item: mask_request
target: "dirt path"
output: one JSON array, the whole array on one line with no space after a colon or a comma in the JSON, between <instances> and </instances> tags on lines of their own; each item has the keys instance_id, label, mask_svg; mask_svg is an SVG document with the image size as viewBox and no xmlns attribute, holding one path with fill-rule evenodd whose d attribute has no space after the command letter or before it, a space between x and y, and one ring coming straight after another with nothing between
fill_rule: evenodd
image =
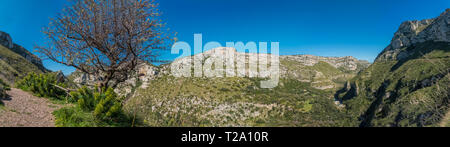
<instances>
[{"instance_id":1,"label":"dirt path","mask_svg":"<svg viewBox=\"0 0 450 147\"><path fill-rule=\"evenodd\" d=\"M11 91L7 91L7 93L10 97L6 99L3 99L4 107L0 109L0 127L54 127L54 118L52 112L56 109L60 108L62 106L55 104L51 103L48 99L36 97L30 94L19 89L11 89Z\"/></svg>"}]
</instances>

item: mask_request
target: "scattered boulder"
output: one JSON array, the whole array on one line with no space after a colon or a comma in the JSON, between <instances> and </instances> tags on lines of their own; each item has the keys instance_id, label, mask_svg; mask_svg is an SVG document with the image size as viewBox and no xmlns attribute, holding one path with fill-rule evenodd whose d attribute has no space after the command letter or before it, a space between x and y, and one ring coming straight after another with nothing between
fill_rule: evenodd
<instances>
[{"instance_id":1,"label":"scattered boulder","mask_svg":"<svg viewBox=\"0 0 450 147\"><path fill-rule=\"evenodd\" d=\"M62 83L66 81L66 78L62 71L58 71L57 73L56 71L56 78L58 83Z\"/></svg>"}]
</instances>

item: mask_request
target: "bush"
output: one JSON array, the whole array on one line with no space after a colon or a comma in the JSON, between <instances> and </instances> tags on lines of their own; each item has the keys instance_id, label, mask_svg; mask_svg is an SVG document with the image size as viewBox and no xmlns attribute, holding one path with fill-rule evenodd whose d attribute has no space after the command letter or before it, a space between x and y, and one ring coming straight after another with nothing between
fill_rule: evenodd
<instances>
[{"instance_id":1,"label":"bush","mask_svg":"<svg viewBox=\"0 0 450 147\"><path fill-rule=\"evenodd\" d=\"M88 112L81 109L80 107L76 106L71 106L73 107L68 107L62 108L53 112L53 114L55 117L55 125L58 127L130 127L131 125L130 121L126 120L116 121L101 121L95 118L94 114L92 112Z\"/></svg>"},{"instance_id":2,"label":"bush","mask_svg":"<svg viewBox=\"0 0 450 147\"><path fill-rule=\"evenodd\" d=\"M39 97L43 97L59 99L63 99L66 94L65 91L61 89L56 87L55 85L57 85L61 87L66 87L64 83L58 83L56 75L54 73L40 74L31 73L24 77L23 79L16 83L16 87L21 89L25 91L29 91L35 94L35 95Z\"/></svg>"},{"instance_id":3,"label":"bush","mask_svg":"<svg viewBox=\"0 0 450 147\"><path fill-rule=\"evenodd\" d=\"M10 86L1 79L0 80L0 86L1 86L3 90L11 90Z\"/></svg>"},{"instance_id":4,"label":"bush","mask_svg":"<svg viewBox=\"0 0 450 147\"><path fill-rule=\"evenodd\" d=\"M70 93L71 97L70 96L69 101L78 104L72 108L65 108L55 111L54 115L57 119L58 126L64 126L68 127L77 126L130 126L130 119L123 113L121 100L119 98L112 88L107 89L105 92L100 92L94 91L84 86L76 91Z\"/></svg>"},{"instance_id":5,"label":"bush","mask_svg":"<svg viewBox=\"0 0 450 147\"><path fill-rule=\"evenodd\" d=\"M122 106L121 102L117 99L117 95L112 88L109 88L104 95L97 94L96 97L96 102L98 99L98 102L94 110L94 115L96 118L103 119L109 119L114 118L118 116L122 113Z\"/></svg>"},{"instance_id":6,"label":"bush","mask_svg":"<svg viewBox=\"0 0 450 147\"><path fill-rule=\"evenodd\" d=\"M58 127L92 127L99 126L95 121L94 116L93 118L92 113L86 112L85 112L78 107L66 107L60 109L53 112L53 114L55 117L55 125Z\"/></svg>"},{"instance_id":7,"label":"bush","mask_svg":"<svg viewBox=\"0 0 450 147\"><path fill-rule=\"evenodd\" d=\"M83 110L86 111L91 111L95 112L93 113L96 118L100 120L105 120L112 119L120 114L122 110L122 105L117 95L112 88L108 88L105 93L95 92L94 92L86 87L84 87L75 92L70 93L72 96L71 101L77 101L78 106Z\"/></svg>"}]
</instances>

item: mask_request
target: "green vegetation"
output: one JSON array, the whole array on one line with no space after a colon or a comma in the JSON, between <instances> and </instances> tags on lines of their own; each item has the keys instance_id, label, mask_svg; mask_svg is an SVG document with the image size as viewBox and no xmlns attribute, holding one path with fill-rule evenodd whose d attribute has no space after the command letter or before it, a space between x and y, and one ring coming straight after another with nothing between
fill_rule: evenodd
<instances>
[{"instance_id":1,"label":"green vegetation","mask_svg":"<svg viewBox=\"0 0 450 147\"><path fill-rule=\"evenodd\" d=\"M426 42L402 49L410 55L406 59L394 60L378 61L362 72L351 82L359 88L353 87L357 92L347 92L346 97L344 102L353 118L365 118L360 122L362 126L438 126L445 114L449 111L450 81L450 46L444 42Z\"/></svg>"},{"instance_id":2,"label":"green vegetation","mask_svg":"<svg viewBox=\"0 0 450 147\"><path fill-rule=\"evenodd\" d=\"M11 89L10 85L11 85L15 82L16 78L20 78L24 76L25 76L26 73L33 72L38 73L42 73L42 71L35 65L30 62L20 55L9 49L1 45L0 46L0 99L2 98L6 97L6 91ZM4 105L3 104L0 100L0 105Z\"/></svg>"},{"instance_id":3,"label":"green vegetation","mask_svg":"<svg viewBox=\"0 0 450 147\"><path fill-rule=\"evenodd\" d=\"M262 79L236 78L219 78L215 79L193 78L176 78L169 76L165 76L151 81L149 85L159 85L157 86L152 86L146 89L138 89L136 95L126 102L125 109L129 115L140 118L144 126L347 126L351 124L345 113L337 108L333 103L332 96L333 93L313 88L309 83L305 83L290 79L282 79L279 87L272 89L260 89L259 84Z\"/></svg>"},{"instance_id":4,"label":"green vegetation","mask_svg":"<svg viewBox=\"0 0 450 147\"><path fill-rule=\"evenodd\" d=\"M330 78L335 75L342 74L343 72L329 64L325 62L321 61L320 62L314 65L315 66L310 66L305 69L309 69L308 68L311 70L318 71L320 72L325 76Z\"/></svg>"},{"instance_id":5,"label":"green vegetation","mask_svg":"<svg viewBox=\"0 0 450 147\"><path fill-rule=\"evenodd\" d=\"M132 125L130 119L123 113L121 100L117 95L112 88L102 91L106 92L97 92L87 88L88 87L83 87L71 93L70 102L76 102L75 106L68 107L58 110L53 113L56 118L56 125L60 127L114 127L118 126L123 127L128 127Z\"/></svg>"},{"instance_id":6,"label":"green vegetation","mask_svg":"<svg viewBox=\"0 0 450 147\"><path fill-rule=\"evenodd\" d=\"M281 59L281 65L286 68L287 72L286 78L292 79L304 82L310 82L312 87L320 89L331 89L335 90L341 87L349 80L357 74L361 69L355 71L351 71L343 68L336 68L329 64L325 62L321 61L316 64L312 66L307 66L294 60L288 59ZM361 62L357 64L362 64L357 67L364 67Z\"/></svg>"},{"instance_id":7,"label":"green vegetation","mask_svg":"<svg viewBox=\"0 0 450 147\"><path fill-rule=\"evenodd\" d=\"M56 74L52 73L40 74L30 73L25 77L21 80L16 83L16 87L22 89L22 90L31 92L35 95L39 97L43 97L55 99L59 100L63 100L64 99L66 95L65 91L61 89L56 87L55 85L62 87L65 87L65 84L61 82L58 82L56 75Z\"/></svg>"},{"instance_id":8,"label":"green vegetation","mask_svg":"<svg viewBox=\"0 0 450 147\"><path fill-rule=\"evenodd\" d=\"M53 113L56 118L55 122L56 126L65 127L102 127L109 126L107 127L122 126L131 126L130 119L122 112L122 101L112 89L102 90L105 92L96 92L85 87L79 89L70 93L70 96L62 89L55 86L65 88L67 83L59 82L55 73L37 74L31 73L16 83L16 87L26 91L32 92L35 96L49 98L58 102L64 101L75 104L55 111Z\"/></svg>"},{"instance_id":9,"label":"green vegetation","mask_svg":"<svg viewBox=\"0 0 450 147\"><path fill-rule=\"evenodd\" d=\"M35 96L48 98L57 102L63 103L63 102L75 103L75 106L71 105L67 107L58 110L53 113L56 118L55 122L57 126L66 127L78 127L115 126L131 126L130 119L122 112L122 99L118 98L117 94L110 88L101 93L99 92L95 92L85 87L81 88L78 90L70 93L70 97L63 89L56 87L58 86L63 88L67 87L68 82L60 82L56 73L48 73L42 74L30 73L16 83L16 87L26 91L32 92ZM7 88L6 84L0 80L0 90Z\"/></svg>"},{"instance_id":10,"label":"green vegetation","mask_svg":"<svg viewBox=\"0 0 450 147\"><path fill-rule=\"evenodd\" d=\"M0 79L0 107L4 104L3 103L1 100L2 99L7 96L6 91L9 90L10 90L10 86L4 82L2 81L4 80Z\"/></svg>"},{"instance_id":11,"label":"green vegetation","mask_svg":"<svg viewBox=\"0 0 450 147\"><path fill-rule=\"evenodd\" d=\"M1 89L6 90L11 90L11 89L10 85L5 82L1 79L0 78L0 83Z\"/></svg>"},{"instance_id":12,"label":"green vegetation","mask_svg":"<svg viewBox=\"0 0 450 147\"><path fill-rule=\"evenodd\" d=\"M356 74L356 71L350 71L343 69L338 69L325 62L320 62L312 66L307 66L295 60L285 58L280 60L282 67L287 71L287 75L282 77L280 81L279 86L273 89L261 89L259 83L265 79L235 77L231 78L177 78L167 75L162 75L148 83L149 87L144 89L136 89L135 95L127 101L124 107L125 112L132 116L144 126L177 126L191 126L195 127L210 126L353 126L357 125L357 121L352 120L345 110L334 104L334 89L338 87L343 87L344 83ZM324 91L318 87L331 87Z\"/></svg>"},{"instance_id":13,"label":"green vegetation","mask_svg":"<svg viewBox=\"0 0 450 147\"><path fill-rule=\"evenodd\" d=\"M55 117L55 125L58 127L88 127L103 126L107 126L103 124L98 124L98 122L96 122L94 117L92 113L81 110L81 108L74 106L70 106L72 107L65 107L54 111L53 114Z\"/></svg>"},{"instance_id":14,"label":"green vegetation","mask_svg":"<svg viewBox=\"0 0 450 147\"><path fill-rule=\"evenodd\" d=\"M7 96L6 91L8 86L0 79L0 107L1 105L2 107L3 103L1 100L5 97Z\"/></svg>"},{"instance_id":15,"label":"green vegetation","mask_svg":"<svg viewBox=\"0 0 450 147\"><path fill-rule=\"evenodd\" d=\"M4 80L6 82L10 84L14 82L16 78L20 78L25 76L28 73L34 72L35 73L44 73L38 67L23 57L7 48L1 45L0 46L0 78Z\"/></svg>"}]
</instances>

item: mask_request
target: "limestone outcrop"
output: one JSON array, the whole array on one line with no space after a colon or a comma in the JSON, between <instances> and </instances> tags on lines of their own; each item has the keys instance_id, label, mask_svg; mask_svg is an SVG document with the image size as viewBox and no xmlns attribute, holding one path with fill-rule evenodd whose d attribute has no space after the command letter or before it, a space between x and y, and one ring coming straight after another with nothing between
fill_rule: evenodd
<instances>
[{"instance_id":1,"label":"limestone outcrop","mask_svg":"<svg viewBox=\"0 0 450 147\"><path fill-rule=\"evenodd\" d=\"M377 57L376 61L389 60L401 60L406 58L411 54L405 50L408 47L413 46L416 44L425 42L429 41L434 42L450 42L450 8L445 11L438 17L433 19L417 20L403 22L400 26L397 32L395 33L390 45L388 45L381 54Z\"/></svg>"}]
</instances>

